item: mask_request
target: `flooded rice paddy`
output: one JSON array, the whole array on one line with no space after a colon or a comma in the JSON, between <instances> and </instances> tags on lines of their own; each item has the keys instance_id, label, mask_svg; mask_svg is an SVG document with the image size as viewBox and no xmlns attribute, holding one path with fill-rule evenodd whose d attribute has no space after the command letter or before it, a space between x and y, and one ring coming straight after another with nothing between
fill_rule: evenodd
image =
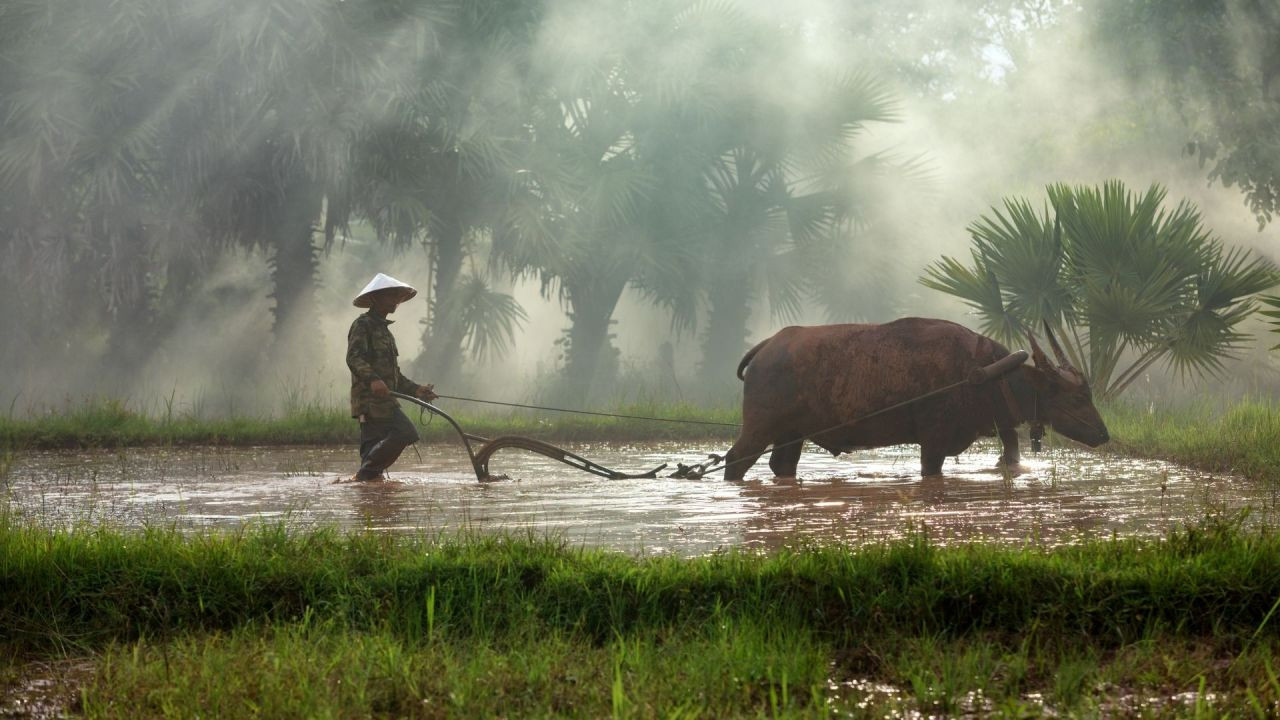
<instances>
[{"instance_id":1,"label":"flooded rice paddy","mask_svg":"<svg viewBox=\"0 0 1280 720\"><path fill-rule=\"evenodd\" d=\"M1235 477L1210 475L1168 463L1058 448L1027 457L1016 475L995 472L997 446L979 446L944 465L945 476L921 479L914 445L857 452L836 458L816 450L804 453L797 480L775 482L763 457L740 485L713 477L696 480L666 478L676 462L695 463L724 448L711 443L571 444L566 448L619 471L640 472L670 462L658 479L606 480L516 449L499 452L490 467L511 480L479 484L460 445L445 443L408 449L385 483L333 484L353 472L356 450L350 447L294 447L139 449L25 453L14 459L0 485L9 514L50 527L86 523L124 526L231 527L266 521L305 527L325 525L404 532L452 533L461 530L500 530L562 537L572 542L631 551L698 555L730 547L767 549L816 542L866 543L923 531L942 544L971 541L1058 544L1089 537L1154 536L1202 518L1250 508L1250 522L1272 522L1278 502L1275 487Z\"/></svg>"}]
</instances>

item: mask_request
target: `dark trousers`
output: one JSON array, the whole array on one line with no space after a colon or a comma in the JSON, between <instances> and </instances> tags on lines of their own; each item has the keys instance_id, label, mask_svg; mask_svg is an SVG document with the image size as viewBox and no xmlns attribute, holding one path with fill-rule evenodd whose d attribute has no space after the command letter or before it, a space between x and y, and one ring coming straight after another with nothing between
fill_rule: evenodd
<instances>
[{"instance_id":1,"label":"dark trousers","mask_svg":"<svg viewBox=\"0 0 1280 720\"><path fill-rule=\"evenodd\" d=\"M363 479L373 479L398 459L404 449L420 439L414 423L397 407L391 417L378 419L368 418L361 424L360 455L362 463L358 474Z\"/></svg>"}]
</instances>

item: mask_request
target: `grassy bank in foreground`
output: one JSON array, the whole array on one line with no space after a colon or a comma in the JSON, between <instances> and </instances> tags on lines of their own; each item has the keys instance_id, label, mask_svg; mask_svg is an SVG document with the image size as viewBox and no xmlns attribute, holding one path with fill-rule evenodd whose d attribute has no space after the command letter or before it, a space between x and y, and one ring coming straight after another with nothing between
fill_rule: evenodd
<instances>
[{"instance_id":1,"label":"grassy bank in foreground","mask_svg":"<svg viewBox=\"0 0 1280 720\"><path fill-rule=\"evenodd\" d=\"M191 537L162 530L133 534L102 530L62 533L0 526L0 639L12 678L27 662L63 655L88 659L76 709L90 716L415 716L465 715L627 717L883 715L908 711L1032 716L1047 706L1060 713L1272 716L1280 697L1280 618L1272 617L1280 594L1280 537L1213 524L1157 542L1111 541L1058 549L938 548L923 538L855 550L817 547L764 555L729 553L695 559L639 558L533 538L472 537L441 540L272 528Z\"/></svg>"},{"instance_id":2,"label":"grassy bank in foreground","mask_svg":"<svg viewBox=\"0 0 1280 720\"><path fill-rule=\"evenodd\" d=\"M278 417L237 417L222 419L199 419L188 417L157 418L131 409L119 402L100 401L69 407L66 411L29 418L0 418L0 447L45 449L158 445L238 445L358 443L359 429L346 407L309 407L288 412ZM467 432L489 437L510 434L564 441L593 440L731 439L737 434L733 427L599 417L550 412L498 414L480 414L441 401L441 405ZM738 409L706 409L688 405L660 405L630 404L600 410L618 414L730 423L739 422ZM427 415L418 429L425 442L454 439L457 435L445 421ZM402 402L405 412L416 421L420 410Z\"/></svg>"},{"instance_id":3,"label":"grassy bank in foreground","mask_svg":"<svg viewBox=\"0 0 1280 720\"><path fill-rule=\"evenodd\" d=\"M1244 400L1224 409L1211 408L1208 403L1171 410L1157 409L1153 411L1119 403L1109 405L1102 409L1112 437L1105 450L1124 454L1165 459L1214 472L1235 472L1250 478L1280 482L1280 407L1272 400Z\"/></svg>"}]
</instances>

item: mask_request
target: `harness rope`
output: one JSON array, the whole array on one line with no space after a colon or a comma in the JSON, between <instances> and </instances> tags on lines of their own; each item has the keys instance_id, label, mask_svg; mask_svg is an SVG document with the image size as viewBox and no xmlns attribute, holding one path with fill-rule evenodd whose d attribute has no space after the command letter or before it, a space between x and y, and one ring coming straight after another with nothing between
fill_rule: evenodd
<instances>
[{"instance_id":1,"label":"harness rope","mask_svg":"<svg viewBox=\"0 0 1280 720\"><path fill-rule=\"evenodd\" d=\"M551 411L587 415L675 423L707 425L739 428L742 424L711 421L657 417L610 413L545 406L497 401L438 394L436 397L485 404L519 408Z\"/></svg>"},{"instance_id":2,"label":"harness rope","mask_svg":"<svg viewBox=\"0 0 1280 720\"><path fill-rule=\"evenodd\" d=\"M755 463L764 452L806 442L812 438L874 417L949 391L961 386L972 384L970 380L965 379L915 397L875 411L851 420L805 435L793 440L769 446L758 455L743 457L722 465L723 456L711 455L710 459L714 462L707 464L686 465L677 463L678 471L670 477L696 479L700 479L708 473L723 470L735 465L749 461Z\"/></svg>"}]
</instances>

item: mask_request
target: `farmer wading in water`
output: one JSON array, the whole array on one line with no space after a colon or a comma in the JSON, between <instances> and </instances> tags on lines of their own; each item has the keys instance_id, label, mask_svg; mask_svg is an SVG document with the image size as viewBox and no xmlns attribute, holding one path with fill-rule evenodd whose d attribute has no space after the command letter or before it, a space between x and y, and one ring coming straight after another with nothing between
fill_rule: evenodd
<instances>
[{"instance_id":1,"label":"farmer wading in water","mask_svg":"<svg viewBox=\"0 0 1280 720\"><path fill-rule=\"evenodd\" d=\"M386 319L399 304L417 295L415 288L379 272L352 302L354 306L369 309L353 321L349 332L346 362L352 373L351 400L351 415L359 420L361 429L360 446L361 466L351 481L373 481L383 479L383 471L393 463L407 446L418 441L419 436L413 423L401 410L395 398L389 394L393 391L413 395L429 402L437 397L431 384L419 385L404 377L398 368L396 344L388 326L393 321Z\"/></svg>"}]
</instances>

